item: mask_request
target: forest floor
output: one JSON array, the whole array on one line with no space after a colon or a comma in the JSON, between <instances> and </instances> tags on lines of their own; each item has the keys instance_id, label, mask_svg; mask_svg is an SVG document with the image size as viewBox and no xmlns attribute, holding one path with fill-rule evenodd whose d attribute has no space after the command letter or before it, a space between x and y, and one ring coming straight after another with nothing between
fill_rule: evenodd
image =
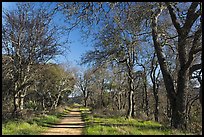
<instances>
[{"instance_id":1,"label":"forest floor","mask_svg":"<svg viewBox=\"0 0 204 137\"><path fill-rule=\"evenodd\" d=\"M71 109L70 109L68 113L62 116L64 118L58 123L54 124L50 124L48 130L46 130L46 131L41 134L43 135L81 135L83 134L83 130L85 126L84 123L84 121L82 121L81 112L79 109L80 108L73 108Z\"/></svg>"},{"instance_id":2,"label":"forest floor","mask_svg":"<svg viewBox=\"0 0 204 137\"><path fill-rule=\"evenodd\" d=\"M32 119L25 121L11 121L3 124L3 128L2 129L3 135L61 135L193 135L185 131L175 130L165 126L157 122L153 121L147 121L135 118L127 119L126 117L116 116L111 116L105 115L100 112L93 111L91 108L87 108L80 105L76 106L75 104L64 109L63 107L56 111L58 113L52 113L36 117Z\"/></svg>"}]
</instances>

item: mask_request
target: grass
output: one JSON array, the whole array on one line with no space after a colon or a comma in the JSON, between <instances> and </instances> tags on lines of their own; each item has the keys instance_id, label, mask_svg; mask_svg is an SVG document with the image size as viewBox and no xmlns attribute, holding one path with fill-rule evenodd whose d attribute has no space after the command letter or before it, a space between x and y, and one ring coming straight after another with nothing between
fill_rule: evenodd
<instances>
[{"instance_id":1,"label":"grass","mask_svg":"<svg viewBox=\"0 0 204 137\"><path fill-rule=\"evenodd\" d=\"M143 121L136 119L128 119L124 117L102 117L99 115L92 115L89 110L91 110L88 108L80 107L80 109L82 113L82 117L85 122L86 126L84 132L82 132L86 135L181 135L190 134L178 130L174 130L166 127L157 122L151 121ZM55 113L48 115L42 115L26 121L21 120L15 121L10 121L6 123L2 124L2 134L5 135L36 135L40 134L47 129L49 125L53 123L57 123L60 119L61 116L68 112L72 108L68 107L62 112Z\"/></svg>"},{"instance_id":2,"label":"grass","mask_svg":"<svg viewBox=\"0 0 204 137\"><path fill-rule=\"evenodd\" d=\"M2 125L2 134L5 135L36 135L40 134L47 129L48 129L48 126L53 123L57 123L60 119L60 118L63 114L67 112L67 110L62 113L55 113L51 115L45 115L39 116L29 120L24 121L22 120L14 120L7 122L3 124Z\"/></svg>"},{"instance_id":3,"label":"grass","mask_svg":"<svg viewBox=\"0 0 204 137\"><path fill-rule=\"evenodd\" d=\"M47 127L43 127L36 124L37 123L29 124L28 122L22 121L9 121L8 123L4 124L3 123L2 131L2 135L37 135L41 133L42 132L47 129Z\"/></svg>"},{"instance_id":4,"label":"grass","mask_svg":"<svg viewBox=\"0 0 204 137\"><path fill-rule=\"evenodd\" d=\"M100 117L99 115L95 115L89 114L84 111L82 116L83 116L84 121L85 119L86 127L84 133L86 135L185 135L190 133L185 133L184 131L174 130L166 127L157 122L151 121L143 121L136 119L128 119L124 117Z\"/></svg>"},{"instance_id":5,"label":"grass","mask_svg":"<svg viewBox=\"0 0 204 137\"><path fill-rule=\"evenodd\" d=\"M57 123L59 121L61 114L57 114L55 115L50 115L42 116L31 119L33 120L26 121L30 124L35 124L35 123L40 126L42 127L46 127L50 125L50 124Z\"/></svg>"}]
</instances>

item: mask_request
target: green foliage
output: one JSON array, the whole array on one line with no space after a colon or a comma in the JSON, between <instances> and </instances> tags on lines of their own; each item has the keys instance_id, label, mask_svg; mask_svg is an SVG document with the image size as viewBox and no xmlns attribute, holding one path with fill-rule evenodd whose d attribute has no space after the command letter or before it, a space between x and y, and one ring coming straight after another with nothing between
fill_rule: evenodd
<instances>
[{"instance_id":1,"label":"green foliage","mask_svg":"<svg viewBox=\"0 0 204 137\"><path fill-rule=\"evenodd\" d=\"M10 121L6 123L3 124L2 129L2 134L5 135L37 135L41 133L48 128L49 125L53 123L57 123L59 120L60 114L62 113L57 113L54 115L48 115L44 116L36 117L30 120L26 121L19 120L17 121Z\"/></svg>"},{"instance_id":2,"label":"green foliage","mask_svg":"<svg viewBox=\"0 0 204 137\"><path fill-rule=\"evenodd\" d=\"M112 127L108 127L97 125L93 127L87 127L86 132L87 135L120 135L120 134L116 128Z\"/></svg>"},{"instance_id":3,"label":"green foliage","mask_svg":"<svg viewBox=\"0 0 204 137\"><path fill-rule=\"evenodd\" d=\"M26 105L26 108L31 109L36 109L37 107L37 103L34 102L30 100Z\"/></svg>"},{"instance_id":4,"label":"green foliage","mask_svg":"<svg viewBox=\"0 0 204 137\"><path fill-rule=\"evenodd\" d=\"M11 121L5 124L3 124L2 129L2 135L35 135L39 134L45 130L46 130L46 127L42 127L37 125L36 123L30 124L26 122L20 121L22 122L16 121Z\"/></svg>"},{"instance_id":5,"label":"green foliage","mask_svg":"<svg viewBox=\"0 0 204 137\"><path fill-rule=\"evenodd\" d=\"M164 126L159 123L152 121L143 121L136 119L128 119L124 117L104 117L106 118L100 117L95 117L91 115L85 115L85 118L84 118L87 125L85 132L86 135L183 135L187 134L187 133L177 130L175 130L168 128Z\"/></svg>"},{"instance_id":6,"label":"green foliage","mask_svg":"<svg viewBox=\"0 0 204 137\"><path fill-rule=\"evenodd\" d=\"M57 115L49 115L45 116L37 117L29 121L27 121L31 124L35 124L35 123L40 126L48 126L53 123L55 123L59 121L59 116L60 118L59 114Z\"/></svg>"}]
</instances>

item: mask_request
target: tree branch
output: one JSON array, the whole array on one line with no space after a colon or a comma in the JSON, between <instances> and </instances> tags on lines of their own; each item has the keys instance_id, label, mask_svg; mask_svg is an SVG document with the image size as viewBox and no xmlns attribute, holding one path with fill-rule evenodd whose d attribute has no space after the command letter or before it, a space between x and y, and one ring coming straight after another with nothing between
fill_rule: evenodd
<instances>
[{"instance_id":1,"label":"tree branch","mask_svg":"<svg viewBox=\"0 0 204 137\"><path fill-rule=\"evenodd\" d=\"M175 12L174 14L174 9L172 7L169 2L164 3L166 4L170 14L172 21L172 22L178 33L179 35L181 32L181 26L177 18Z\"/></svg>"},{"instance_id":2,"label":"tree branch","mask_svg":"<svg viewBox=\"0 0 204 137\"><path fill-rule=\"evenodd\" d=\"M190 77L191 76L193 72L199 69L202 69L202 64L197 64L193 65L191 68L190 66L189 72Z\"/></svg>"},{"instance_id":3,"label":"tree branch","mask_svg":"<svg viewBox=\"0 0 204 137\"><path fill-rule=\"evenodd\" d=\"M201 10L199 9L195 14L195 11L199 3L200 2L192 2L192 3L187 13L187 15L184 26L181 28L187 32L184 33L188 34L188 32L189 32L191 27L192 27L193 24L196 20L201 14Z\"/></svg>"},{"instance_id":4,"label":"tree branch","mask_svg":"<svg viewBox=\"0 0 204 137\"><path fill-rule=\"evenodd\" d=\"M175 99L176 93L174 87L173 80L172 75L171 77L169 70L168 72L168 68L166 60L162 49L161 44L158 39L157 24L158 17L159 17L163 9L161 8L163 7L159 8L157 11L156 10L154 14L153 12L152 21L152 35L155 49L158 59L159 63L162 73L164 80L164 81L168 95L170 98L172 102L173 100L174 97Z\"/></svg>"},{"instance_id":5,"label":"tree branch","mask_svg":"<svg viewBox=\"0 0 204 137\"><path fill-rule=\"evenodd\" d=\"M202 51L202 46L197 48L198 43L200 36L201 38L202 31L202 27L200 26L198 30L195 32L194 37L193 43L191 48L189 52L189 56L187 61L185 65L185 68L188 68L192 62L194 57L193 56L197 53L201 51Z\"/></svg>"}]
</instances>

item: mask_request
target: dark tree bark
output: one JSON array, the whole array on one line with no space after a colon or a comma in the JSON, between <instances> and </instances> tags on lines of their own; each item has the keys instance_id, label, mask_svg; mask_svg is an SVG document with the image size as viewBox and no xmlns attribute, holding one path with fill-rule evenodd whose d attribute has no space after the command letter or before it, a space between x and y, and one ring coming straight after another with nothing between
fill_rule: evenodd
<instances>
[{"instance_id":1,"label":"dark tree bark","mask_svg":"<svg viewBox=\"0 0 204 137\"><path fill-rule=\"evenodd\" d=\"M134 110L133 98L134 88L134 84L133 69L133 63L131 59L129 58L130 59L126 60L126 64L128 69L128 85L129 89L128 104L128 110L127 117L130 118L131 118Z\"/></svg>"},{"instance_id":2,"label":"dark tree bark","mask_svg":"<svg viewBox=\"0 0 204 137\"><path fill-rule=\"evenodd\" d=\"M156 71L158 67L158 63L155 59L156 55L154 52L153 58L151 62L151 68L150 77L153 84L153 93L155 101L155 108L154 113L155 121L159 122L157 121L159 121L159 116L158 118L159 112L159 101L158 103L159 99L158 95L159 87L159 83L158 79L160 72L160 70L156 75Z\"/></svg>"},{"instance_id":3,"label":"dark tree bark","mask_svg":"<svg viewBox=\"0 0 204 137\"><path fill-rule=\"evenodd\" d=\"M143 81L143 87L144 95L145 109L144 109L146 113L147 116L149 116L149 103L148 96L147 83L147 79L146 68L143 64L139 64L143 67L143 77L142 75Z\"/></svg>"},{"instance_id":4,"label":"dark tree bark","mask_svg":"<svg viewBox=\"0 0 204 137\"><path fill-rule=\"evenodd\" d=\"M200 37L201 31L200 33L201 28L200 26L194 35L194 39L190 51L187 57L187 52L186 48L187 44L187 37L196 19L201 15L200 11L199 9L196 13L195 11L199 3L193 2L189 8L183 28L179 22L170 3L166 3L171 18L174 26L176 28L178 35L178 53L180 69L179 69L177 77L177 89L175 89L175 86L173 82L173 79L168 68L162 47L163 46L159 40L158 36L157 25L157 21L162 11L165 7L160 4L160 8L157 9L154 13L152 17L152 34L155 50L157 55L161 70L163 76L166 89L168 98L170 99L170 103L172 111L172 125L174 128L178 128L185 129L185 92L187 88L188 70L193 60L194 56L194 54L199 53L200 49L198 46L198 41Z\"/></svg>"}]
</instances>

